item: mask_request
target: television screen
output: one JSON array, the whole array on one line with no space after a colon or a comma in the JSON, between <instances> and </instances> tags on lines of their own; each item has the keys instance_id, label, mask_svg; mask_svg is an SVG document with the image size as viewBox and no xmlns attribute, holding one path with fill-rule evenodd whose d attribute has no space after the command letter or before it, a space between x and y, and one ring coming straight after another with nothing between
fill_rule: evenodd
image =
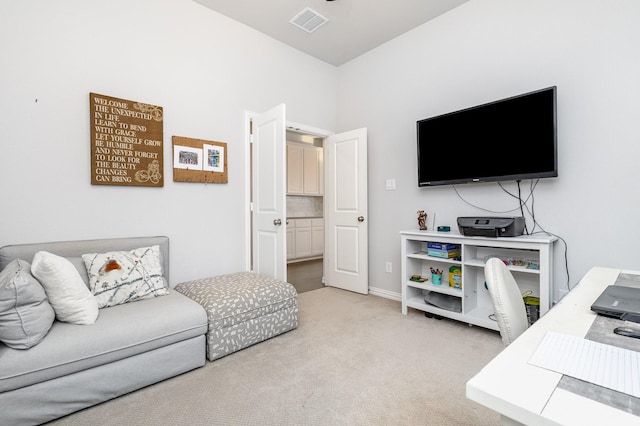
<instances>
[{"instance_id":1,"label":"television screen","mask_svg":"<svg viewBox=\"0 0 640 426\"><path fill-rule=\"evenodd\" d=\"M417 121L418 183L420 187L463 183L501 181L557 177L556 86L477 106Z\"/></svg>"}]
</instances>

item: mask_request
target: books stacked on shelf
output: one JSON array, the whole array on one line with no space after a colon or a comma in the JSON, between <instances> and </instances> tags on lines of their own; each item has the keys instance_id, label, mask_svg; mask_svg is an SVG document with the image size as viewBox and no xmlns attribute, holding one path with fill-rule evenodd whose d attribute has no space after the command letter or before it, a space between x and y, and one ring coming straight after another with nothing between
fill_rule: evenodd
<instances>
[{"instance_id":1,"label":"books stacked on shelf","mask_svg":"<svg viewBox=\"0 0 640 426\"><path fill-rule=\"evenodd\" d=\"M460 244L454 244L434 242L427 242L427 255L431 256L450 259L460 257Z\"/></svg>"}]
</instances>

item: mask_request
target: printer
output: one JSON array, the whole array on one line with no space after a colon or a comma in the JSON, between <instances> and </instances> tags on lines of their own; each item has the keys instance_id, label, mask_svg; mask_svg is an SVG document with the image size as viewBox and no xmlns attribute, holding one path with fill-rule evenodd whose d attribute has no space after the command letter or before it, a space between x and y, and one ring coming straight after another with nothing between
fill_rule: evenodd
<instances>
[{"instance_id":1,"label":"printer","mask_svg":"<svg viewBox=\"0 0 640 426\"><path fill-rule=\"evenodd\" d=\"M500 237L516 237L523 234L525 222L523 217L458 217L457 220L459 231L462 235L467 236Z\"/></svg>"}]
</instances>

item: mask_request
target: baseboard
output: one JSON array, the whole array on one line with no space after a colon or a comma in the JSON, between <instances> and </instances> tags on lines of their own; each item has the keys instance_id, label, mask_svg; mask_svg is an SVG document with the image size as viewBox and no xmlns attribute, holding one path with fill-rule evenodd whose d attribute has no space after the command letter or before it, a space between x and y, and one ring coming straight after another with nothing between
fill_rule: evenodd
<instances>
[{"instance_id":1,"label":"baseboard","mask_svg":"<svg viewBox=\"0 0 640 426\"><path fill-rule=\"evenodd\" d=\"M389 299L396 301L401 301L401 293L393 292L383 289L373 287L369 287L369 294Z\"/></svg>"}]
</instances>

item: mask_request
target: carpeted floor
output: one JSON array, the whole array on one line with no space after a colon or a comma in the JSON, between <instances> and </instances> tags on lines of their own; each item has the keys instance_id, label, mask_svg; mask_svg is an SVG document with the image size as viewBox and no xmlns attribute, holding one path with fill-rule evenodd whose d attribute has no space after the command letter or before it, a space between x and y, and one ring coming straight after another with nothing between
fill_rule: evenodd
<instances>
[{"instance_id":1,"label":"carpeted floor","mask_svg":"<svg viewBox=\"0 0 640 426\"><path fill-rule=\"evenodd\" d=\"M407 316L402 316L400 303L371 295L362 295L328 287L299 294L299 328L207 364L201 368L55 421L50 425L310 425L473 425L500 425L499 415L465 398L465 383L503 348L499 333L447 319L440 320L425 318L421 312L411 310Z\"/></svg>"}]
</instances>

